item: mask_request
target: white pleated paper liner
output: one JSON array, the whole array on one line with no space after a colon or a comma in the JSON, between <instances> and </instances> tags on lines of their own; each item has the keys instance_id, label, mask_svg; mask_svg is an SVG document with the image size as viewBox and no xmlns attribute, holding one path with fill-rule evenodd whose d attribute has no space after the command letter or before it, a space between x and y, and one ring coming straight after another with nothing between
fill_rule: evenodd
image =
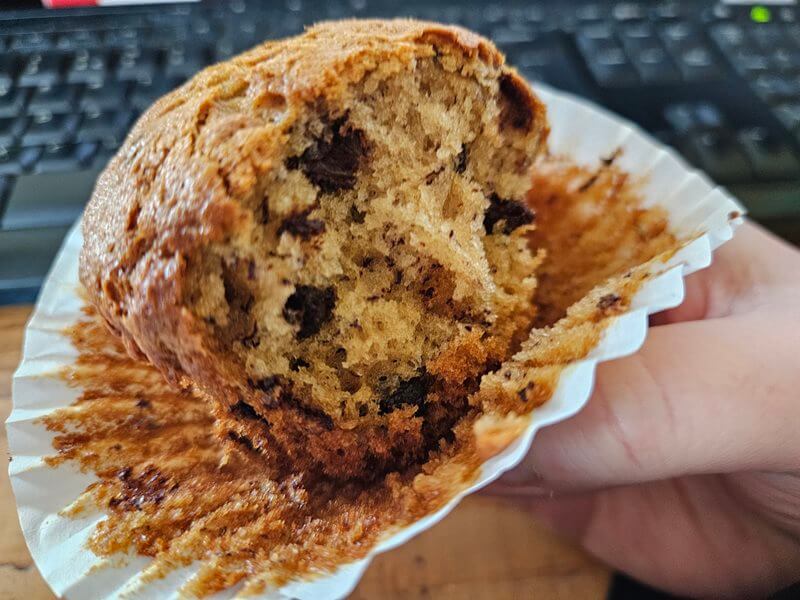
<instances>
[{"instance_id":1,"label":"white pleated paper liner","mask_svg":"<svg viewBox=\"0 0 800 600\"><path fill-rule=\"evenodd\" d=\"M683 276L710 265L713 250L731 237L743 210L734 200L668 150L619 118L582 100L546 89L538 90L548 107L552 132L549 145L554 154L567 156L582 164L594 164L620 147L619 167L644 181L642 191L646 206L660 205L667 211L672 231L680 238L696 238L658 268L661 273L647 281L636 294L628 312L615 319L589 356L566 367L550 400L532 413L529 426L517 440L483 464L475 482L440 509L381 541L365 559L343 566L331 575L311 581L296 581L264 594L263 598L307 600L344 597L354 588L374 555L394 548L443 519L464 496L484 486L521 461L539 428L569 418L583 407L592 392L596 363L636 352L647 335L648 314L678 305L683 299ZM76 518L59 516L59 512L73 502L94 479L68 462L54 468L44 464L44 457L54 454L51 434L34 421L52 411L69 406L80 393L60 379L57 370L73 362L78 354L62 331L79 318L82 301L78 295L78 260L81 238L77 225L70 233L51 270L26 331L22 360L13 380L13 411L6 422L12 460L9 469L23 532L38 569L56 594L69 599L114 598L177 598L180 586L196 572L196 565L172 572L166 578L143 584L138 576L150 560L143 557L128 557L118 565L91 570L101 561L85 545L96 524L105 517L98 511ZM214 596L221 599L236 596L237 587Z\"/></svg>"}]
</instances>

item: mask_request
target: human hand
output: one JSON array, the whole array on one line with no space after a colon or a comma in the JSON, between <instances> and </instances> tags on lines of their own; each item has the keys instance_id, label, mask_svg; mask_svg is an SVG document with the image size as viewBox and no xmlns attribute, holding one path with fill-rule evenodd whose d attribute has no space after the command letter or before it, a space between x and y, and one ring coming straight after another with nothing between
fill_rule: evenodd
<instances>
[{"instance_id":1,"label":"human hand","mask_svg":"<svg viewBox=\"0 0 800 600\"><path fill-rule=\"evenodd\" d=\"M734 239L716 252L713 266L687 278L686 300L680 307L654 316L647 340L638 354L598 366L596 389L587 406L576 417L539 431L524 462L489 489L530 507L536 517L557 531L572 538L603 561L647 583L686 596L760 597L800 579L800 252L752 224L743 225Z\"/></svg>"}]
</instances>

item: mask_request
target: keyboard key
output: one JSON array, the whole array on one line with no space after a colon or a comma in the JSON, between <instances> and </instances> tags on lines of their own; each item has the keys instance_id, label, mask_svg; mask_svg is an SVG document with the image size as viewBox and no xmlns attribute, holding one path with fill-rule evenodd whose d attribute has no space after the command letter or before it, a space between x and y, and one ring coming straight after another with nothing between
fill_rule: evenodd
<instances>
[{"instance_id":1,"label":"keyboard key","mask_svg":"<svg viewBox=\"0 0 800 600\"><path fill-rule=\"evenodd\" d=\"M135 48L133 49L125 49L121 54L118 61L115 74L117 79L124 81L139 81L141 82L152 81L155 77L159 62L159 53L155 50L147 50Z\"/></svg>"},{"instance_id":2,"label":"keyboard key","mask_svg":"<svg viewBox=\"0 0 800 600\"><path fill-rule=\"evenodd\" d=\"M97 85L101 84L109 75L110 62L111 58L109 52L102 50L80 50L77 51L68 68L66 75L67 82L72 83L79 83Z\"/></svg>"},{"instance_id":3,"label":"keyboard key","mask_svg":"<svg viewBox=\"0 0 800 600\"><path fill-rule=\"evenodd\" d=\"M199 48L190 49L180 48L172 48L167 54L165 65L165 75L170 78L187 79L206 66L207 62L207 58L204 52ZM501 43L498 39L498 43Z\"/></svg>"},{"instance_id":4,"label":"keyboard key","mask_svg":"<svg viewBox=\"0 0 800 600\"><path fill-rule=\"evenodd\" d=\"M484 8L483 13L483 17L488 23L492 24L497 23L504 20L506 16L506 12L504 7L500 4L490 4Z\"/></svg>"},{"instance_id":5,"label":"keyboard key","mask_svg":"<svg viewBox=\"0 0 800 600\"><path fill-rule=\"evenodd\" d=\"M787 7L778 8L777 13L779 20L785 23L794 23L800 20L798 17L798 12L796 8L787 6Z\"/></svg>"},{"instance_id":6,"label":"keyboard key","mask_svg":"<svg viewBox=\"0 0 800 600\"><path fill-rule=\"evenodd\" d=\"M75 114L60 114L42 113L33 116L22 138L22 145L31 146L51 144L64 144L70 142L80 120L80 116Z\"/></svg>"},{"instance_id":7,"label":"keyboard key","mask_svg":"<svg viewBox=\"0 0 800 600\"><path fill-rule=\"evenodd\" d=\"M677 21L661 26L660 30L662 36L668 44L672 44L682 42L697 34L695 28L685 21Z\"/></svg>"},{"instance_id":8,"label":"keyboard key","mask_svg":"<svg viewBox=\"0 0 800 600\"><path fill-rule=\"evenodd\" d=\"M770 68L770 59L769 54L756 49L746 48L740 48L729 55L729 59L737 71L744 77L751 78L767 72Z\"/></svg>"},{"instance_id":9,"label":"keyboard key","mask_svg":"<svg viewBox=\"0 0 800 600\"><path fill-rule=\"evenodd\" d=\"M772 63L778 70L787 74L791 73L800 72L800 44L795 48L787 46L777 47L772 50Z\"/></svg>"},{"instance_id":10,"label":"keyboard key","mask_svg":"<svg viewBox=\"0 0 800 600\"><path fill-rule=\"evenodd\" d=\"M64 146L52 145L46 148L41 153L41 162L36 165L36 172L49 172L63 170L76 170L90 166L100 147L99 143L79 143ZM38 161L39 155L36 156Z\"/></svg>"},{"instance_id":11,"label":"keyboard key","mask_svg":"<svg viewBox=\"0 0 800 600\"><path fill-rule=\"evenodd\" d=\"M152 82L137 82L131 95L131 104L134 109L142 111L150 106L154 101L173 89L179 84L179 82L160 79L158 81Z\"/></svg>"},{"instance_id":12,"label":"keyboard key","mask_svg":"<svg viewBox=\"0 0 800 600\"><path fill-rule=\"evenodd\" d=\"M79 168L79 161L74 145L49 145L43 151L35 169L36 173L73 171Z\"/></svg>"},{"instance_id":13,"label":"keyboard key","mask_svg":"<svg viewBox=\"0 0 800 600\"><path fill-rule=\"evenodd\" d=\"M752 177L750 166L745 156L734 139L724 133L708 131L694 136L689 140L689 147L697 157L700 166L716 181L723 184L744 181L749 181Z\"/></svg>"},{"instance_id":14,"label":"keyboard key","mask_svg":"<svg viewBox=\"0 0 800 600\"><path fill-rule=\"evenodd\" d=\"M0 146L0 175L18 175L31 169L38 159L42 149L36 148L22 148L18 147L9 149Z\"/></svg>"},{"instance_id":15,"label":"keyboard key","mask_svg":"<svg viewBox=\"0 0 800 600\"><path fill-rule=\"evenodd\" d=\"M188 43L189 39L189 31L184 27L172 27L170 28L160 28L148 30L142 33L141 47L153 50L165 50L175 45L182 45ZM250 27L252 23L248 22Z\"/></svg>"},{"instance_id":16,"label":"keyboard key","mask_svg":"<svg viewBox=\"0 0 800 600\"><path fill-rule=\"evenodd\" d=\"M47 33L28 33L26 34L19 34L14 36L10 44L10 51L22 52L41 51L51 49L55 43L52 35Z\"/></svg>"},{"instance_id":17,"label":"keyboard key","mask_svg":"<svg viewBox=\"0 0 800 600\"><path fill-rule=\"evenodd\" d=\"M762 24L754 26L749 33L757 43L765 50L770 50L783 43L788 42L788 38L785 31L782 26L777 24Z\"/></svg>"},{"instance_id":18,"label":"keyboard key","mask_svg":"<svg viewBox=\"0 0 800 600\"><path fill-rule=\"evenodd\" d=\"M701 46L691 46L680 51L677 57L678 67L686 79L690 81L695 81L712 80L718 78L719 74L719 67L710 51L706 48Z\"/></svg>"},{"instance_id":19,"label":"keyboard key","mask_svg":"<svg viewBox=\"0 0 800 600\"><path fill-rule=\"evenodd\" d=\"M734 23L722 23L712 27L710 31L711 36L721 48L731 50L742 46L749 42L746 32L740 24Z\"/></svg>"},{"instance_id":20,"label":"keyboard key","mask_svg":"<svg viewBox=\"0 0 800 600\"><path fill-rule=\"evenodd\" d=\"M623 41L625 48L642 80L648 83L657 84L667 84L679 82L681 78L680 74L661 43L657 38L624 37Z\"/></svg>"},{"instance_id":21,"label":"keyboard key","mask_svg":"<svg viewBox=\"0 0 800 600\"><path fill-rule=\"evenodd\" d=\"M22 114L26 105L29 94L29 90L25 88L19 88L15 87L9 88L4 88L0 87L0 118L9 117L15 117Z\"/></svg>"},{"instance_id":22,"label":"keyboard key","mask_svg":"<svg viewBox=\"0 0 800 600\"><path fill-rule=\"evenodd\" d=\"M639 79L633 67L628 63L614 63L619 58L612 53L605 53L599 60L589 66L599 85L607 87L619 87L634 86L639 83Z\"/></svg>"},{"instance_id":23,"label":"keyboard key","mask_svg":"<svg viewBox=\"0 0 800 600\"><path fill-rule=\"evenodd\" d=\"M23 175L18 178L8 200L2 222L2 229L20 229L34 227L53 227L70 225L81 213L93 190L95 181L99 172L95 168L91 170Z\"/></svg>"},{"instance_id":24,"label":"keyboard key","mask_svg":"<svg viewBox=\"0 0 800 600\"><path fill-rule=\"evenodd\" d=\"M699 103L682 103L670 105L664 110L664 118L669 123L673 130L681 134L700 129L717 129L723 127L725 123L724 117L718 106L709 102L701 102Z\"/></svg>"},{"instance_id":25,"label":"keyboard key","mask_svg":"<svg viewBox=\"0 0 800 600\"><path fill-rule=\"evenodd\" d=\"M106 31L103 37L103 47L108 48L135 48L142 45L142 39L144 31L134 27L124 27Z\"/></svg>"},{"instance_id":26,"label":"keyboard key","mask_svg":"<svg viewBox=\"0 0 800 600\"><path fill-rule=\"evenodd\" d=\"M56 48L69 51L94 49L103 46L99 32L92 30L84 30L71 31L58 34L56 41Z\"/></svg>"},{"instance_id":27,"label":"keyboard key","mask_svg":"<svg viewBox=\"0 0 800 600\"><path fill-rule=\"evenodd\" d=\"M667 107L664 112L664 118L674 131L683 134L693 130L696 125L696 121L694 111L691 105L686 103L674 104Z\"/></svg>"},{"instance_id":28,"label":"keyboard key","mask_svg":"<svg viewBox=\"0 0 800 600\"><path fill-rule=\"evenodd\" d=\"M734 11L730 6L720 3L715 3L711 8L702 11L701 15L704 21L715 21L728 20L734 18Z\"/></svg>"},{"instance_id":29,"label":"keyboard key","mask_svg":"<svg viewBox=\"0 0 800 600\"><path fill-rule=\"evenodd\" d=\"M16 142L24 130L27 121L23 118L9 117L7 118L0 118L0 146L10 147L15 145Z\"/></svg>"},{"instance_id":30,"label":"keyboard key","mask_svg":"<svg viewBox=\"0 0 800 600\"><path fill-rule=\"evenodd\" d=\"M102 112L85 115L75 138L78 142L101 142L115 147L121 143L133 119L132 111L122 111L120 112Z\"/></svg>"},{"instance_id":31,"label":"keyboard key","mask_svg":"<svg viewBox=\"0 0 800 600\"><path fill-rule=\"evenodd\" d=\"M652 10L653 18L657 20L671 20L681 18L684 14L684 8L678 1L661 1Z\"/></svg>"},{"instance_id":32,"label":"keyboard key","mask_svg":"<svg viewBox=\"0 0 800 600\"><path fill-rule=\"evenodd\" d=\"M511 44L506 47L508 59L513 65L522 70L537 70L550 65L552 56L550 52L546 49L533 47L527 44Z\"/></svg>"},{"instance_id":33,"label":"keyboard key","mask_svg":"<svg viewBox=\"0 0 800 600\"><path fill-rule=\"evenodd\" d=\"M778 75L765 74L758 77L753 81L753 89L762 99L769 103L779 102L785 100L791 100L800 96L800 81L795 79Z\"/></svg>"},{"instance_id":34,"label":"keyboard key","mask_svg":"<svg viewBox=\"0 0 800 600\"><path fill-rule=\"evenodd\" d=\"M20 290L34 290L41 285L61 244L67 232L67 227L61 227L55 228L49 227L29 230L0 232L0 291L11 292L17 292L17 297Z\"/></svg>"},{"instance_id":35,"label":"keyboard key","mask_svg":"<svg viewBox=\"0 0 800 600\"><path fill-rule=\"evenodd\" d=\"M694 106L694 110L696 121L699 127L703 128L714 129L723 127L725 124L725 118L717 105L707 102L702 102Z\"/></svg>"},{"instance_id":36,"label":"keyboard key","mask_svg":"<svg viewBox=\"0 0 800 600\"><path fill-rule=\"evenodd\" d=\"M511 43L523 43L535 40L537 35L535 27L530 26L517 26L513 27L501 27L493 29L491 36L494 42L500 46Z\"/></svg>"},{"instance_id":37,"label":"keyboard key","mask_svg":"<svg viewBox=\"0 0 800 600\"><path fill-rule=\"evenodd\" d=\"M583 27L577 32L578 43L587 49L592 47L592 43L596 40L610 40L615 39L614 30L608 23L599 23Z\"/></svg>"},{"instance_id":38,"label":"keyboard key","mask_svg":"<svg viewBox=\"0 0 800 600\"><path fill-rule=\"evenodd\" d=\"M629 2L621 2L614 5L612 9L612 15L615 20L620 21L629 21L638 19L642 19L646 17L646 8L644 4Z\"/></svg>"},{"instance_id":39,"label":"keyboard key","mask_svg":"<svg viewBox=\"0 0 800 600\"><path fill-rule=\"evenodd\" d=\"M752 165L756 175L760 179L769 181L776 180L789 180L800 177L800 162L789 145L759 126L739 132L739 140Z\"/></svg>"},{"instance_id":40,"label":"keyboard key","mask_svg":"<svg viewBox=\"0 0 800 600\"><path fill-rule=\"evenodd\" d=\"M605 19L608 13L608 8L604 3L594 2L575 7L574 11L577 19L582 22L600 21Z\"/></svg>"},{"instance_id":41,"label":"keyboard key","mask_svg":"<svg viewBox=\"0 0 800 600\"><path fill-rule=\"evenodd\" d=\"M655 33L651 25L646 22L634 22L636 23L627 24L621 27L620 34L623 40L627 38L636 39L647 39L655 37Z\"/></svg>"},{"instance_id":42,"label":"keyboard key","mask_svg":"<svg viewBox=\"0 0 800 600\"><path fill-rule=\"evenodd\" d=\"M110 81L103 84L97 85L91 84L87 86L79 103L81 110L85 112L97 112L116 109L125 104L130 84L123 82Z\"/></svg>"},{"instance_id":43,"label":"keyboard key","mask_svg":"<svg viewBox=\"0 0 800 600\"><path fill-rule=\"evenodd\" d=\"M43 87L55 85L61 77L62 67L65 59L65 55L59 52L43 52L39 53L34 53L29 55L19 75L18 82L20 86L35 87Z\"/></svg>"},{"instance_id":44,"label":"keyboard key","mask_svg":"<svg viewBox=\"0 0 800 600\"><path fill-rule=\"evenodd\" d=\"M638 76L627 56L623 47L614 37L608 38L603 36L599 29L592 34L586 35L584 30L576 38L578 46L589 68L599 85L609 87L621 87L635 85L640 82Z\"/></svg>"},{"instance_id":45,"label":"keyboard key","mask_svg":"<svg viewBox=\"0 0 800 600\"><path fill-rule=\"evenodd\" d=\"M104 169L108 162L114 155L116 152L116 148L108 147L101 145L96 145L95 153L91 162L94 168L100 170Z\"/></svg>"},{"instance_id":46,"label":"keyboard key","mask_svg":"<svg viewBox=\"0 0 800 600\"><path fill-rule=\"evenodd\" d=\"M68 112L73 109L77 96L78 90L77 86L61 84L46 88L39 88L35 90L30 100L28 107L29 114L44 112L51 112L55 113Z\"/></svg>"}]
</instances>

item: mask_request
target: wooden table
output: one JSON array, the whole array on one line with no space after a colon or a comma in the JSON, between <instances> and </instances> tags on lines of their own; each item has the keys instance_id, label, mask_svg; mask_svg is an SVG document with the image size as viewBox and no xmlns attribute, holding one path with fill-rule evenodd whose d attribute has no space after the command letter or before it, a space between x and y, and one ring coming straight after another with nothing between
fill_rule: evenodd
<instances>
[{"instance_id":1,"label":"wooden table","mask_svg":"<svg viewBox=\"0 0 800 600\"><path fill-rule=\"evenodd\" d=\"M604 598L609 582L609 572L578 550L541 529L522 508L491 497L474 495L467 499L444 521L400 548L376 558L352 597L359 599L439 598L454 599L595 598ZM33 565L20 529L8 477L5 469L0 477L0 600L42 600L54 597ZM11 409L11 376L18 363L24 327L31 310L30 306L0 308L0 417L4 421ZM5 427L0 430L0 448L7 452Z\"/></svg>"}]
</instances>

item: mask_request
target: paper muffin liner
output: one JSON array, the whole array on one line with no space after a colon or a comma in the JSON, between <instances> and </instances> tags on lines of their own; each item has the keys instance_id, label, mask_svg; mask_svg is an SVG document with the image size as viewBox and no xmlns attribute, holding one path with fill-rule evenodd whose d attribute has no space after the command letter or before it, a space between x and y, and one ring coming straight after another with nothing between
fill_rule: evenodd
<instances>
[{"instance_id":1,"label":"paper muffin liner","mask_svg":"<svg viewBox=\"0 0 800 600\"><path fill-rule=\"evenodd\" d=\"M565 367L551 399L531 413L528 427L514 442L482 464L475 480L440 509L386 537L364 559L340 566L334 573L308 581L295 581L264 593L262 598L287 599L338 598L346 595L354 588L373 557L400 545L444 518L465 496L487 485L523 460L538 429L570 417L583 408L592 391L596 364L635 352L647 337L648 315L680 304L684 296L683 277L710 264L713 250L732 237L735 227L742 223L743 208L723 190L713 185L704 175L689 168L683 160L627 122L578 98L539 86L538 93L547 106L552 132L549 143L552 154L565 156L580 164L594 164L620 147L623 151L616 165L642 181L641 194L645 206L659 206L666 211L672 232L680 239L693 239L666 262L653 267L659 271L637 291L627 312L615 318L588 356ZM129 555L115 565L92 569L103 560L87 548L88 538L104 515L100 511L71 518L58 514L75 501L96 478L68 461L56 467L47 466L45 458L54 454L53 437L37 420L72 403L81 391L68 386L58 372L77 358L77 352L63 331L80 317L83 302L78 293L78 257L81 244L80 228L76 225L68 236L48 276L26 332L21 363L13 378L13 411L6 422L11 460L9 471L24 535L38 569L56 594L66 598L178 598L178 588L196 572L199 563L169 573L165 578L142 583L140 575L151 559ZM213 596L218 599L236 596L237 587Z\"/></svg>"}]
</instances>

